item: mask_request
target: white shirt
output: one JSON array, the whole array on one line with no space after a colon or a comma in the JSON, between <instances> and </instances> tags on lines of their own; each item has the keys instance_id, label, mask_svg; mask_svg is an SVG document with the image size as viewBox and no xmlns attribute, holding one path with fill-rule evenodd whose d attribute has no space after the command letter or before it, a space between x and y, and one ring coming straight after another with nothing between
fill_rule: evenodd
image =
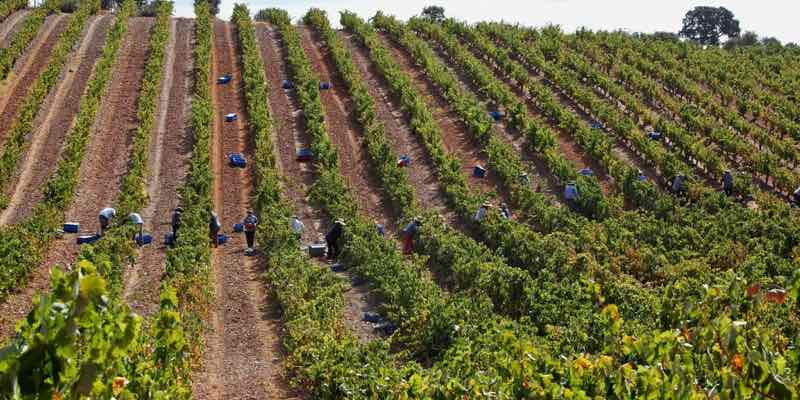
<instances>
[{"instance_id":1,"label":"white shirt","mask_svg":"<svg viewBox=\"0 0 800 400\"><path fill-rule=\"evenodd\" d=\"M112 219L115 215L116 213L115 209L108 207L103 209L102 209L98 215L103 216L108 219Z\"/></svg>"},{"instance_id":2,"label":"white shirt","mask_svg":"<svg viewBox=\"0 0 800 400\"><path fill-rule=\"evenodd\" d=\"M136 225L142 225L144 222L140 214L136 213L131 213L129 216L132 223Z\"/></svg>"},{"instance_id":3,"label":"white shirt","mask_svg":"<svg viewBox=\"0 0 800 400\"><path fill-rule=\"evenodd\" d=\"M298 234L301 234L304 228L304 224L297 218L293 218L291 223L291 227L294 232Z\"/></svg>"}]
</instances>

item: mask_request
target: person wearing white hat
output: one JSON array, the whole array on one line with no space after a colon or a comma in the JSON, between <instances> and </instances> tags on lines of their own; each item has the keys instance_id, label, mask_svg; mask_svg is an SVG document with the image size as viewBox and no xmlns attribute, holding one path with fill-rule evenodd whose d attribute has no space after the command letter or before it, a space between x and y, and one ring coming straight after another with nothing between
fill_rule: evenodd
<instances>
[{"instance_id":1,"label":"person wearing white hat","mask_svg":"<svg viewBox=\"0 0 800 400\"><path fill-rule=\"evenodd\" d=\"M211 211L209 219L209 237L211 240L213 247L218 247L219 243L219 232L221 228L221 225L217 215L214 211Z\"/></svg>"},{"instance_id":2,"label":"person wearing white hat","mask_svg":"<svg viewBox=\"0 0 800 400\"><path fill-rule=\"evenodd\" d=\"M140 214L135 212L128 215L131 221L137 228L138 232L134 235L134 239L141 245L142 240L144 239L143 230L144 221Z\"/></svg>"},{"instance_id":3,"label":"person wearing white hat","mask_svg":"<svg viewBox=\"0 0 800 400\"><path fill-rule=\"evenodd\" d=\"M246 239L247 249L245 250L245 254L250 255L254 254L256 227L258 221L257 217L253 211L247 211L247 214L243 221L244 229Z\"/></svg>"}]
</instances>

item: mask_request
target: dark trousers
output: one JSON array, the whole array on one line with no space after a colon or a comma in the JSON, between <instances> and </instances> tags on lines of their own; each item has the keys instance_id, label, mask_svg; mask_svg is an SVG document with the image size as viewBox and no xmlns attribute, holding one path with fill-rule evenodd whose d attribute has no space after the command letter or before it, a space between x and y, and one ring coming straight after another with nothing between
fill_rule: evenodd
<instances>
[{"instance_id":1,"label":"dark trousers","mask_svg":"<svg viewBox=\"0 0 800 400\"><path fill-rule=\"evenodd\" d=\"M334 259L338 256L339 250L338 246L337 241L331 240L326 239L327 249L327 258L330 259Z\"/></svg>"},{"instance_id":2,"label":"dark trousers","mask_svg":"<svg viewBox=\"0 0 800 400\"><path fill-rule=\"evenodd\" d=\"M219 239L218 236L219 230L210 230L209 236L212 243L213 247L218 247L219 243Z\"/></svg>"},{"instance_id":3,"label":"dark trousers","mask_svg":"<svg viewBox=\"0 0 800 400\"><path fill-rule=\"evenodd\" d=\"M255 231L245 231L246 242L248 248L254 248L254 245Z\"/></svg>"},{"instance_id":4,"label":"dark trousers","mask_svg":"<svg viewBox=\"0 0 800 400\"><path fill-rule=\"evenodd\" d=\"M108 228L110 223L109 219L102 215L98 216L100 228L100 234L103 235Z\"/></svg>"}]
</instances>

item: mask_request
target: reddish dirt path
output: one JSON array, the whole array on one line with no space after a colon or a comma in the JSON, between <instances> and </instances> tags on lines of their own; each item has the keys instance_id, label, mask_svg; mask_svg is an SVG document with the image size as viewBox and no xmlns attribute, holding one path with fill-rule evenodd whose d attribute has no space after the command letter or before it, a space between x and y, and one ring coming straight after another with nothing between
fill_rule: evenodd
<instances>
[{"instance_id":1,"label":"reddish dirt path","mask_svg":"<svg viewBox=\"0 0 800 400\"><path fill-rule=\"evenodd\" d=\"M551 173L544 160L531 150L527 149L528 143L526 135L508 124L504 119L495 124L498 137L513 147L526 164L530 180L542 192L552 196L556 199L562 199L563 191L556 177ZM489 101L488 96L482 95L477 86L468 77L466 71L455 63L449 64L449 58L446 51L435 43L431 41L430 46L442 64L446 65L456 78L464 90L473 94L481 101ZM607 182L601 179L601 184L607 193ZM591 158L584 157L589 163ZM498 80L503 78L498 75Z\"/></svg>"},{"instance_id":2,"label":"reddish dirt path","mask_svg":"<svg viewBox=\"0 0 800 400\"><path fill-rule=\"evenodd\" d=\"M369 93L375 101L375 105L378 116L385 127L384 131L392 144L395 151L398 155L408 155L413 161L407 169L409 181L415 189L416 195L420 204L428 208L432 208L445 217L446 221L452 226L461 227L460 220L446 205L443 192L439 186L437 176L431 160L421 141L413 133L399 104L390 93L387 84L368 57L367 50L354 42L352 34L339 32L339 37L342 42L350 51L354 62L367 85Z\"/></svg>"},{"instance_id":3,"label":"reddish dirt path","mask_svg":"<svg viewBox=\"0 0 800 400\"><path fill-rule=\"evenodd\" d=\"M31 9L22 9L24 10L19 10L13 13L4 20L0 26L0 48L9 46L14 34L21 28L21 23L24 19L31 11Z\"/></svg>"},{"instance_id":4,"label":"reddish dirt path","mask_svg":"<svg viewBox=\"0 0 800 400\"><path fill-rule=\"evenodd\" d=\"M135 313L149 317L158 311L161 279L164 273L166 248L163 244L163 236L171 230L170 220L173 210L179 204L178 188L186 175L193 143L189 123L190 92L193 63L192 51L193 19L172 19L170 36L167 46L159 103L151 145L148 170L148 186L149 204L142 212L146 231L153 235L154 243L142 248L134 266L126 271L124 297Z\"/></svg>"},{"instance_id":5,"label":"reddish dirt path","mask_svg":"<svg viewBox=\"0 0 800 400\"><path fill-rule=\"evenodd\" d=\"M205 335L206 348L202 370L195 373L193 390L195 399L260 399L289 398L293 396L283 375L281 335L280 323L275 302L267 297L260 278L265 262L263 256L245 257L243 251L245 247L243 235L233 233L228 242L214 251L212 260L214 274L216 306L209 317L212 328ZM251 161L254 147L253 138L248 136L247 121L241 89L239 58L232 25L216 19L214 26L213 77L230 72L234 79L226 85L217 85L214 81L213 92L215 129L212 147L213 168L215 173L214 190L215 208L226 231L234 223L240 221L249 207L252 194L253 162L245 170L228 166L226 154L240 151ZM222 115L237 112L237 122L223 122Z\"/></svg>"},{"instance_id":6,"label":"reddish dirt path","mask_svg":"<svg viewBox=\"0 0 800 400\"><path fill-rule=\"evenodd\" d=\"M50 15L40 30L35 39L16 62L13 69L5 80L0 83L0 123L0 147L5 143L8 133L28 93L35 83L39 75L47 66L50 55L58 40L60 34L66 29L69 20L66 14Z\"/></svg>"},{"instance_id":7,"label":"reddish dirt path","mask_svg":"<svg viewBox=\"0 0 800 400\"><path fill-rule=\"evenodd\" d=\"M305 227L302 237L302 243L324 242L324 233L328 226L324 217L320 211L313 208L308 202L306 194L316 179L311 163L298 163L295 159L296 149L309 147L309 140L304 131L300 108L294 90L285 90L281 88L282 81L288 78L285 49L281 44L279 33L265 24L259 22L255 27L268 81L270 86L269 99L272 115L275 122L275 131L273 142L278 159L278 166L285 181L285 188L296 214L304 221ZM346 302L343 318L345 323L363 344L377 337L371 325L362 321L363 312L373 310L378 302L365 286L352 286L345 295ZM347 273L338 273L345 279L352 279Z\"/></svg>"},{"instance_id":8,"label":"reddish dirt path","mask_svg":"<svg viewBox=\"0 0 800 400\"><path fill-rule=\"evenodd\" d=\"M72 203L65 215L65 220L81 222L82 232L94 232L97 227L97 213L100 208L112 204L118 195L122 177L127 172L132 137L137 125L137 105L148 48L150 27L154 20L150 18L131 18L128 32L124 40L113 71L110 85L99 109L93 130L93 137L81 166L78 188ZM52 267L70 264L76 259L79 250L74 235L66 235L63 239L52 242L43 263L32 273L28 283L22 290L9 296L6 302L0 305L0 339L13 334L14 324L27 313L35 294L49 289L49 272Z\"/></svg>"},{"instance_id":9,"label":"reddish dirt path","mask_svg":"<svg viewBox=\"0 0 800 400\"><path fill-rule=\"evenodd\" d=\"M307 192L316 180L312 163L298 163L295 159L297 149L311 147L308 138L303 133L303 123L300 108L293 90L285 90L281 88L282 81L289 77L284 59L284 49L279 43L279 34L262 23L256 23L256 31L267 80L271 89L268 94L273 119L275 123L273 144L281 173L285 180L285 190L294 206L294 212L304 223L305 227L302 237L303 243L324 242L324 225L322 213L310 206L307 201Z\"/></svg>"},{"instance_id":10,"label":"reddish dirt path","mask_svg":"<svg viewBox=\"0 0 800 400\"><path fill-rule=\"evenodd\" d=\"M483 193L493 192L503 198L503 191L499 179L489 170L486 178L474 178L471 173L476 163L486 167L488 164L486 155L480 150L480 145L473 140L465 125L451 108L446 100L439 94L440 92L432 82L425 75L422 68L415 65L410 55L404 50L382 34L380 34L383 44L394 56L395 61L399 66L409 77L420 94L426 98L434 118L438 123L442 131L442 137L446 151L461 161L462 168L471 186Z\"/></svg>"},{"instance_id":11,"label":"reddish dirt path","mask_svg":"<svg viewBox=\"0 0 800 400\"><path fill-rule=\"evenodd\" d=\"M67 65L62 71L60 81L55 91L48 96L34 122L32 133L33 140L13 181L9 205L0 216L0 224L12 224L28 218L35 205L42 199L42 188L57 166L65 136L74 123L78 110L81 97L87 85L95 64L100 55L107 34L113 20L112 16L92 16L84 30L82 39L71 55Z\"/></svg>"},{"instance_id":12,"label":"reddish dirt path","mask_svg":"<svg viewBox=\"0 0 800 400\"><path fill-rule=\"evenodd\" d=\"M354 193L360 203L360 208L377 221L385 225L387 233L395 231L395 220L397 216L391 210L391 205L383 202L382 189L376 178L370 171L369 159L363 141L362 129L355 120L353 106L343 80L339 77L326 49L320 48L314 44L311 31L306 27L298 27L305 53L310 60L314 70L321 82L332 82L332 89L321 90L321 98L325 113L326 128L339 155L341 173L347 178L349 188L355 188Z\"/></svg>"}]
</instances>

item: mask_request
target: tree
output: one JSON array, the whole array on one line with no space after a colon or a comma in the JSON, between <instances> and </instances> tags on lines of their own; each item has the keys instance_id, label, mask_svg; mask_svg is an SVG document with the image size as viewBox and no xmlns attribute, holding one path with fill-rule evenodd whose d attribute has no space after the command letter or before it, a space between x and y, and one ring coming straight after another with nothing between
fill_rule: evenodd
<instances>
[{"instance_id":1,"label":"tree","mask_svg":"<svg viewBox=\"0 0 800 400\"><path fill-rule=\"evenodd\" d=\"M209 2L211 15L217 16L216 15L220 12L219 8L220 6L221 0L195 0L195 4L202 1L206 1Z\"/></svg>"},{"instance_id":2,"label":"tree","mask_svg":"<svg viewBox=\"0 0 800 400\"><path fill-rule=\"evenodd\" d=\"M445 17L445 11L443 7L439 6L428 6L423 9L421 16L434 22L440 23L444 21Z\"/></svg>"},{"instance_id":3,"label":"tree","mask_svg":"<svg viewBox=\"0 0 800 400\"><path fill-rule=\"evenodd\" d=\"M683 26L680 35L698 43L705 45L719 45L723 35L732 38L739 36L740 32L739 20L735 19L733 13L724 7L718 7L698 6L688 12L683 20Z\"/></svg>"}]
</instances>

